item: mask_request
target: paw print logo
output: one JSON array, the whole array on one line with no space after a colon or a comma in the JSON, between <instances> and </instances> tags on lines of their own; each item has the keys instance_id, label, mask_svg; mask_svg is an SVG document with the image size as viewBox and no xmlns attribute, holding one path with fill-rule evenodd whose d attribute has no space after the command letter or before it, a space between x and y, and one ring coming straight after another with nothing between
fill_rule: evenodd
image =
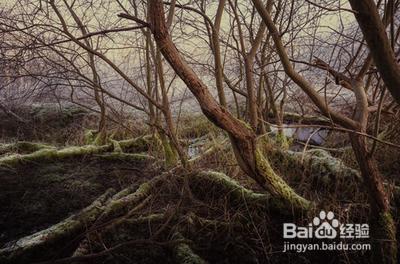
<instances>
[{"instance_id":1,"label":"paw print logo","mask_svg":"<svg viewBox=\"0 0 400 264\"><path fill-rule=\"evenodd\" d=\"M337 234L337 232L336 228L339 227L339 221L334 217L334 213L330 211L327 214L323 209L316 218L315 216L312 223L315 227L317 227L315 230L315 237L320 239L329 238L327 239L332 239L336 238Z\"/></svg>"}]
</instances>

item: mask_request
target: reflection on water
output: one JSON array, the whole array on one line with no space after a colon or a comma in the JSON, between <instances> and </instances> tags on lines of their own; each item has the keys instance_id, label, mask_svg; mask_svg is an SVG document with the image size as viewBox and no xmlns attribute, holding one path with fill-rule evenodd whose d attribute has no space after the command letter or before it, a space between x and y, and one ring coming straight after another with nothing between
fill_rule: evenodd
<instances>
[{"instance_id":1,"label":"reflection on water","mask_svg":"<svg viewBox=\"0 0 400 264\"><path fill-rule=\"evenodd\" d=\"M286 127L284 125L283 130L284 134L286 137L293 138L298 141L305 142L310 138L309 143L315 145L322 145L325 141L328 135L329 130L318 129L320 128L308 127L302 127L298 128ZM278 133L277 132L277 127L271 127L271 132L274 134Z\"/></svg>"}]
</instances>

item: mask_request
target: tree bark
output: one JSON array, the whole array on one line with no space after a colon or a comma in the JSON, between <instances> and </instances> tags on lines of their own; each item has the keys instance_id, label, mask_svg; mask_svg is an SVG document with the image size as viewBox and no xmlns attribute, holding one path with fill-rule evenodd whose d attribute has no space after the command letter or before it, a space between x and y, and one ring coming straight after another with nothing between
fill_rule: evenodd
<instances>
[{"instance_id":1,"label":"tree bark","mask_svg":"<svg viewBox=\"0 0 400 264\"><path fill-rule=\"evenodd\" d=\"M361 1L357 0L349 0L350 3L353 10L356 11L355 16L362 31L376 65L388 89L395 100L400 104L400 68L398 64L390 42L386 34L385 27L379 15L377 7L373 0L365 0Z\"/></svg>"}]
</instances>

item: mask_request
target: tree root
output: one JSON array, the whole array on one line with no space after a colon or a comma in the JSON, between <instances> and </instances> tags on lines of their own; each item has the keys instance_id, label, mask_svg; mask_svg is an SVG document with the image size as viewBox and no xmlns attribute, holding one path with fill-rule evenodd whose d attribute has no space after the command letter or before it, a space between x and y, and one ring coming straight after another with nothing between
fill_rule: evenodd
<instances>
[{"instance_id":1,"label":"tree root","mask_svg":"<svg viewBox=\"0 0 400 264\"><path fill-rule=\"evenodd\" d=\"M99 221L105 221L113 217L119 216L127 212L134 207L148 196L150 195L154 188L164 180L165 180L166 174L161 175L156 177L140 185L134 193L126 194L127 190L123 191L125 195L117 194L107 206L103 213L99 218Z\"/></svg>"}]
</instances>

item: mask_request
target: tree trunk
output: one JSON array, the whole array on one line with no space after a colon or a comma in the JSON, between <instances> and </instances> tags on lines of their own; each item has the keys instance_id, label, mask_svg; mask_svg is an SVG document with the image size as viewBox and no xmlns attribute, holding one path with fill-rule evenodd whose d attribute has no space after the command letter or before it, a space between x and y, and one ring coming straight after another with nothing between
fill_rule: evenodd
<instances>
[{"instance_id":1,"label":"tree trunk","mask_svg":"<svg viewBox=\"0 0 400 264\"><path fill-rule=\"evenodd\" d=\"M167 90L165 86L164 73L160 51L157 48L155 56L161 92L163 109L162 113L163 113L167 129L167 133L163 133L168 136L170 140L164 140L163 144L166 156L167 164L168 160L174 162L173 156L177 156L174 154L177 153L181 161L183 166L186 167L188 159L186 153L182 148L177 137L173 119L172 116ZM166 165L174 165L172 162ZM162 130L159 134L163 134Z\"/></svg>"},{"instance_id":2,"label":"tree trunk","mask_svg":"<svg viewBox=\"0 0 400 264\"><path fill-rule=\"evenodd\" d=\"M365 137L351 133L350 136L352 146L358 163L360 168L363 179L368 190L371 209L371 215L370 219L371 223L371 236L374 240L373 247L374 258L376 263L397 263L397 252L396 231L396 227L391 214L389 199L384 187L382 178L377 167L376 161L369 155Z\"/></svg>"},{"instance_id":3,"label":"tree trunk","mask_svg":"<svg viewBox=\"0 0 400 264\"><path fill-rule=\"evenodd\" d=\"M221 57L219 38L220 25L224 8L225 2L227 0L220 0L219 3L216 16L215 18L215 22L212 29L212 46L214 53L214 57L216 81L216 85L220 104L224 107L227 107L227 104L225 95L223 87L223 67Z\"/></svg>"},{"instance_id":4,"label":"tree trunk","mask_svg":"<svg viewBox=\"0 0 400 264\"><path fill-rule=\"evenodd\" d=\"M159 0L151 0L149 3L148 17L154 37L161 52L165 58L170 64L175 71L186 84L198 101L203 112L209 120L219 127L225 130L229 135L234 152L239 165L243 170L246 173L272 194L281 199L285 206L297 209L309 209L311 203L300 196L280 177L272 169L268 161L257 147L255 134L250 127L246 124L232 116L227 110L219 105L209 91L206 85L204 84L181 56L172 41L165 24L163 3Z\"/></svg>"},{"instance_id":5,"label":"tree trunk","mask_svg":"<svg viewBox=\"0 0 400 264\"><path fill-rule=\"evenodd\" d=\"M386 34L385 26L381 19L376 5L373 0L349 0L350 3L353 10L357 12L355 16L362 31L369 48L374 61L388 89L395 100L400 104L400 68L396 60L396 57L392 49L391 44Z\"/></svg>"}]
</instances>

